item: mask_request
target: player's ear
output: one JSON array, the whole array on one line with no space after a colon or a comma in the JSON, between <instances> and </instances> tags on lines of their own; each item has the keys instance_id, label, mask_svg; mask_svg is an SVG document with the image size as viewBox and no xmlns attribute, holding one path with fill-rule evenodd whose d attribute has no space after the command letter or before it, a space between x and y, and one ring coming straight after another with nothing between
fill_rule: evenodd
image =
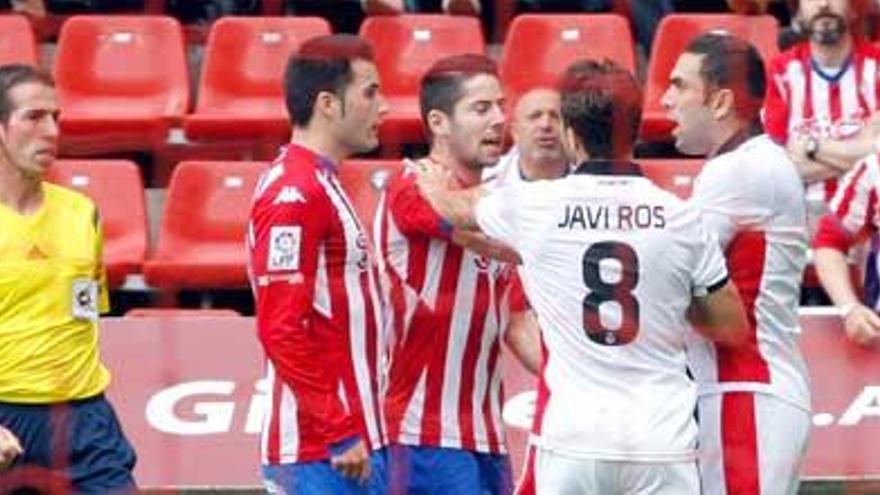
<instances>
[{"instance_id":1,"label":"player's ear","mask_svg":"<svg viewBox=\"0 0 880 495\"><path fill-rule=\"evenodd\" d=\"M578 165L583 161L589 159L589 157L581 142L578 138L573 128L569 126L563 126L563 135L566 151L566 153L573 162Z\"/></svg>"},{"instance_id":2,"label":"player's ear","mask_svg":"<svg viewBox=\"0 0 880 495\"><path fill-rule=\"evenodd\" d=\"M315 101L314 112L321 115L326 119L331 119L335 115L341 111L341 101L334 93L327 91L320 91L317 96Z\"/></svg>"},{"instance_id":3,"label":"player's ear","mask_svg":"<svg viewBox=\"0 0 880 495\"><path fill-rule=\"evenodd\" d=\"M427 121L431 136L445 136L451 134L451 124L447 115L443 112L437 109L431 109L427 115Z\"/></svg>"},{"instance_id":4,"label":"player's ear","mask_svg":"<svg viewBox=\"0 0 880 495\"><path fill-rule=\"evenodd\" d=\"M731 89L723 88L715 91L710 102L710 107L716 120L720 120L735 113L735 108L734 93Z\"/></svg>"}]
</instances>

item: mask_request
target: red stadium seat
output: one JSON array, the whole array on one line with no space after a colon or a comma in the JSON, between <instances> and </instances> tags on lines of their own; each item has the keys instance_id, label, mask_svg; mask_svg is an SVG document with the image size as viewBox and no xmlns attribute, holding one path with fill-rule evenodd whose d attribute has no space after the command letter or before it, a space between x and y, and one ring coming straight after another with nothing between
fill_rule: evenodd
<instances>
[{"instance_id":1,"label":"red stadium seat","mask_svg":"<svg viewBox=\"0 0 880 495\"><path fill-rule=\"evenodd\" d=\"M200 318L209 317L213 318L220 317L240 317L241 315L233 309L221 308L200 309L178 308L136 308L128 311L124 315L125 318L167 318L171 317L176 318L184 317L189 318Z\"/></svg>"},{"instance_id":2,"label":"red stadium seat","mask_svg":"<svg viewBox=\"0 0 880 495\"><path fill-rule=\"evenodd\" d=\"M224 17L217 21L211 29L207 43L196 111L185 120L185 131L188 138L196 140L207 139L270 139L280 143L289 140L290 126L283 95L283 75L289 55L296 50L305 39L330 33L330 26L324 19L313 17Z\"/></svg>"},{"instance_id":3,"label":"red stadium seat","mask_svg":"<svg viewBox=\"0 0 880 495\"><path fill-rule=\"evenodd\" d=\"M380 139L384 145L416 142L424 142L425 136L420 116L418 97L421 78L434 62L450 55L485 52L485 43L479 22L476 18L442 15L400 15L396 16L377 16L366 18L360 29L360 35L369 41L374 49L383 93L388 101L390 110L380 126Z\"/></svg>"},{"instance_id":4,"label":"red stadium seat","mask_svg":"<svg viewBox=\"0 0 880 495\"><path fill-rule=\"evenodd\" d=\"M181 27L174 18L153 16L73 16L64 24L59 39L54 68L61 109L62 149L68 153L98 153L110 151L151 150L165 143L172 126L180 124L189 106L189 91L186 58Z\"/></svg>"},{"instance_id":5,"label":"red stadium seat","mask_svg":"<svg viewBox=\"0 0 880 495\"><path fill-rule=\"evenodd\" d=\"M669 76L680 54L691 40L698 35L710 31L724 31L740 37L752 43L759 52L766 63L778 53L777 44L778 25L776 19L770 15L752 16L745 16L733 14L673 14L662 18L656 33L651 56L648 66L641 134L642 140L655 142L669 139L674 124L666 118L666 111L662 108L661 99L669 84Z\"/></svg>"},{"instance_id":6,"label":"red stadium seat","mask_svg":"<svg viewBox=\"0 0 880 495\"><path fill-rule=\"evenodd\" d=\"M389 179L402 169L402 160L347 160L339 169L340 181L342 185L352 202L356 213L367 231L367 235L372 239L372 228L378 204L379 198Z\"/></svg>"},{"instance_id":7,"label":"red stadium seat","mask_svg":"<svg viewBox=\"0 0 880 495\"><path fill-rule=\"evenodd\" d=\"M685 159L640 159L638 162L645 176L650 179L657 185L663 189L673 193L682 199L688 199L691 194L694 180L699 174L705 162L704 159L683 158Z\"/></svg>"},{"instance_id":8,"label":"red stadium seat","mask_svg":"<svg viewBox=\"0 0 880 495\"><path fill-rule=\"evenodd\" d=\"M24 16L16 15L0 15L0 65L15 63L20 63L32 65L37 65L39 60L35 34L29 22Z\"/></svg>"},{"instance_id":9,"label":"red stadium seat","mask_svg":"<svg viewBox=\"0 0 880 495\"><path fill-rule=\"evenodd\" d=\"M245 268L246 258L244 238L254 188L259 176L268 165L263 162L204 162L193 161L179 163L171 177L154 255L144 263L145 282L154 287L205 288L242 287L248 283Z\"/></svg>"},{"instance_id":10,"label":"red stadium seat","mask_svg":"<svg viewBox=\"0 0 880 495\"><path fill-rule=\"evenodd\" d=\"M128 275L140 272L145 258L148 242L147 218L144 196L144 188L139 169L135 163L125 160L93 160L89 161L59 160L49 170L48 179L55 183L84 193L96 203L101 216L104 235L103 259L107 270L109 286L116 287L122 285Z\"/></svg>"},{"instance_id":11,"label":"red stadium seat","mask_svg":"<svg viewBox=\"0 0 880 495\"><path fill-rule=\"evenodd\" d=\"M627 19L615 14L549 15L526 14L515 18L508 32L503 48L500 70L506 89L512 98L537 85L554 86L562 72L573 62L584 58L601 59L608 58L634 73L635 69L634 46Z\"/></svg>"}]
</instances>

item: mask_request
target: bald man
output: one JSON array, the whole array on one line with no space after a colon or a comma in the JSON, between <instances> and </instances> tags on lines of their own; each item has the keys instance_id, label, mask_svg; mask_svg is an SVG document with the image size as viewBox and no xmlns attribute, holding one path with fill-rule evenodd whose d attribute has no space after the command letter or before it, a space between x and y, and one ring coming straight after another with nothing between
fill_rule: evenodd
<instances>
[{"instance_id":1,"label":"bald man","mask_svg":"<svg viewBox=\"0 0 880 495\"><path fill-rule=\"evenodd\" d=\"M500 185L508 181L526 181L556 179L565 176L569 169L569 159L566 154L562 139L561 103L559 94L555 89L540 87L528 91L521 96L514 107L511 130L515 145L499 161L497 165L484 171L483 177L485 181L492 181ZM536 375L539 373L541 354L537 319L526 298L517 276L509 295L510 320L504 334L504 341L528 371Z\"/></svg>"},{"instance_id":2,"label":"bald man","mask_svg":"<svg viewBox=\"0 0 880 495\"><path fill-rule=\"evenodd\" d=\"M555 89L540 87L528 91L521 96L514 107L511 131L514 141L514 145L509 152L500 159L497 165L484 171L483 179L500 181L513 180L538 180L560 178L568 172L569 164L562 141L560 103L559 93Z\"/></svg>"}]
</instances>

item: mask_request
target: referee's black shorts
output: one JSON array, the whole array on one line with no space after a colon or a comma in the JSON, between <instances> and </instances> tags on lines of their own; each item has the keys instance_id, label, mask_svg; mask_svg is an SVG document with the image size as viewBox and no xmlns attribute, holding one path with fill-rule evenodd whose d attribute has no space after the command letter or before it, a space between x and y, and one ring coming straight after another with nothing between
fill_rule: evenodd
<instances>
[{"instance_id":1,"label":"referee's black shorts","mask_svg":"<svg viewBox=\"0 0 880 495\"><path fill-rule=\"evenodd\" d=\"M76 493L132 493L136 489L132 473L136 460L135 452L123 433L114 410L103 394L91 398L49 405L35 405L0 402L0 424L11 431L18 437L24 452L15 462L10 470L0 475L0 491L5 492L15 488L12 484L48 488L63 484Z\"/></svg>"}]
</instances>

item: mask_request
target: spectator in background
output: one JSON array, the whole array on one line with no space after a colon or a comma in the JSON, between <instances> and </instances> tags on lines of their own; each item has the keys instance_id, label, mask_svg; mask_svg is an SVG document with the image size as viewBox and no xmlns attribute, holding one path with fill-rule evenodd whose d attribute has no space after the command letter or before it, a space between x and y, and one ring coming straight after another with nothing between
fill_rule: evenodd
<instances>
[{"instance_id":1,"label":"spectator in background","mask_svg":"<svg viewBox=\"0 0 880 495\"><path fill-rule=\"evenodd\" d=\"M850 169L856 161L873 151L874 127L865 125L877 109L880 90L876 77L864 71L880 74L880 51L852 30L860 10L858 0L801 0L796 20L808 38L770 61L771 78L765 103L764 123L767 133L779 143L786 145L806 181L822 183L816 194L823 200L830 200L836 187L836 178Z\"/></svg>"},{"instance_id":2,"label":"spectator in background","mask_svg":"<svg viewBox=\"0 0 880 495\"><path fill-rule=\"evenodd\" d=\"M134 491L132 472L136 455L121 429L113 408L103 394L111 378L101 361L98 343L98 318L109 307L102 258L102 235L97 208L86 196L45 182L42 178L55 159L58 147L58 106L52 78L34 68L22 65L0 66L0 254L0 284L3 296L0 300L0 423L19 437L23 451L14 462L15 467L39 466L65 477L77 492L102 493Z\"/></svg>"},{"instance_id":3,"label":"spectator in background","mask_svg":"<svg viewBox=\"0 0 880 495\"><path fill-rule=\"evenodd\" d=\"M796 19L807 38L772 60L769 69L771 76L765 103L764 120L767 133L779 143L786 145L804 180L811 185L807 191L813 222L825 211L837 188L837 178L849 171L857 161L875 151L877 137L880 133L880 120L876 115L880 101L880 50L859 34L857 25L865 6L864 0L800 0ZM877 256L872 252L865 267L865 305L876 309L880 296L880 286L877 275Z\"/></svg>"},{"instance_id":4,"label":"spectator in background","mask_svg":"<svg viewBox=\"0 0 880 495\"><path fill-rule=\"evenodd\" d=\"M865 242L871 235L876 237L880 224L876 210L876 199L880 193L880 168L877 154L872 154L858 164L854 172L843 176L841 186L831 203L831 212L821 220L814 241L816 269L823 286L842 317L846 334L854 343L869 345L880 341L880 319L875 308L868 307L860 300L850 277L847 256L851 249Z\"/></svg>"}]
</instances>

